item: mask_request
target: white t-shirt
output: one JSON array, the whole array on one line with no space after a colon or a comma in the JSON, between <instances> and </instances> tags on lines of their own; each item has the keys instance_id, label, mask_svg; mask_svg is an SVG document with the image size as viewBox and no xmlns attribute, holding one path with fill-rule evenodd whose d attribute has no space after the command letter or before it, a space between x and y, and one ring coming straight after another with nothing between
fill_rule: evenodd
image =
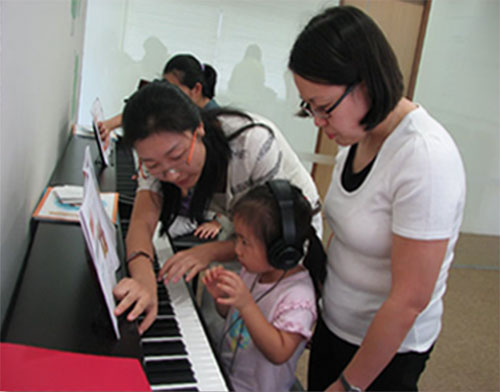
<instances>
[{"instance_id":1,"label":"white t-shirt","mask_svg":"<svg viewBox=\"0 0 500 392\"><path fill-rule=\"evenodd\" d=\"M249 190L252 186L262 184L271 179L287 179L293 184L300 188L314 209L321 204L318 192L313 180L277 127L267 119L254 114L250 114L256 123L262 123L270 127L273 133L261 126L255 126L243 132L237 137L230 141L230 147L232 154L228 166L227 182L224 194L215 194L209 209L218 212L227 213L236 200ZM250 122L246 119L234 116L219 116L224 134L229 136ZM150 190L161 193L160 182L146 172L147 178L139 176L137 191L144 190ZM317 213L313 218L313 225L319 237L322 237L322 223L321 214Z\"/></svg>"},{"instance_id":2,"label":"white t-shirt","mask_svg":"<svg viewBox=\"0 0 500 392\"><path fill-rule=\"evenodd\" d=\"M341 338L356 345L360 345L376 313L387 297L391 288L391 258L392 234L420 240L449 239L448 247L430 303L419 316L400 347L399 352L415 351L422 352L428 350L435 341L441 328L442 298L446 288L446 281L462 219L465 200L465 176L461 158L454 142L445 129L431 117L423 108L419 107L406 116L383 144L368 175L358 189L348 193L341 185L341 175L348 153L348 147L339 151L329 190L325 199L325 217L334 234L328 250L328 271L323 293L324 319L329 329Z\"/></svg>"},{"instance_id":3,"label":"white t-shirt","mask_svg":"<svg viewBox=\"0 0 500 392\"><path fill-rule=\"evenodd\" d=\"M289 332L301 334L304 338L290 359L281 365L276 365L267 360L260 350L255 346L249 333L239 316L239 312L233 309L228 315L224 328L225 332L221 355L222 362L229 375L231 363L234 362L230 376L231 382L235 391L270 392L289 391L295 380L295 373L297 362L305 347L306 342L312 335L313 326L317 316L313 283L307 270L301 271L283 279L270 291L275 283L260 283L256 281L257 275L249 272L243 266L240 275L249 289L253 287L251 296L255 299L262 298L258 302L258 306L267 320L278 329ZM235 354L237 342L239 340L239 346ZM262 297L267 291L269 293Z\"/></svg>"}]
</instances>

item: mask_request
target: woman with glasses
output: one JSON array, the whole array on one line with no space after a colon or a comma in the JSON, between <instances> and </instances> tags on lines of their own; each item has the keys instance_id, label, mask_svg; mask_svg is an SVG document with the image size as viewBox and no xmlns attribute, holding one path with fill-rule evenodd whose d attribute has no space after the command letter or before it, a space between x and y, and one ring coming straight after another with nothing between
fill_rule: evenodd
<instances>
[{"instance_id":1,"label":"woman with glasses","mask_svg":"<svg viewBox=\"0 0 500 392\"><path fill-rule=\"evenodd\" d=\"M177 253L166 261L156 278L151 263L154 255L152 237L159 220L166 231L181 209L182 191L186 189L192 191L188 209L188 216L195 221L202 221L204 212L208 207L225 215L236 200L254 186L276 178L286 179L302 190L314 209L319 211L319 196L313 180L275 125L262 117L224 108L209 111L199 110L192 100L177 87L170 84L156 82L151 83L135 93L127 102L123 115L124 141L133 146L139 156L142 168L126 241L128 267L132 278L122 279L113 291L120 302L114 312L119 315L132 306L127 318L132 321L145 311L145 316L138 327L141 334L155 321L157 313L156 280L177 281L185 275L187 282L213 261L226 261L235 260L234 242L230 240L205 243ZM318 212L313 219L313 224L320 239L322 234L322 219Z\"/></svg>"},{"instance_id":2,"label":"woman with glasses","mask_svg":"<svg viewBox=\"0 0 500 392\"><path fill-rule=\"evenodd\" d=\"M369 390L417 390L417 383L440 331L442 311L442 298L446 288L446 281L462 219L465 197L465 175L458 149L447 131L420 106L403 96L403 79L395 55L383 34L374 22L360 10L348 6L329 8L312 18L296 39L289 58L289 65L302 100L300 115L312 117L316 125L340 146L330 186L324 202L325 215L333 233L328 249L328 269L322 295L323 305L313 339L309 365L308 386L310 390L346 391Z\"/></svg>"}]
</instances>

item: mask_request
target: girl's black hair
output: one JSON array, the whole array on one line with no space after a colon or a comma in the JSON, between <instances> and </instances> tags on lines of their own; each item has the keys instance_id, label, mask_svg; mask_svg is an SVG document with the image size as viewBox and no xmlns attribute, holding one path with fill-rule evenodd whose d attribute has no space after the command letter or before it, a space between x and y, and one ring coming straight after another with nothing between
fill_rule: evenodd
<instances>
[{"instance_id":1,"label":"girl's black hair","mask_svg":"<svg viewBox=\"0 0 500 392\"><path fill-rule=\"evenodd\" d=\"M212 99L215 94L215 87L217 80L217 74L214 68L208 64L201 64L193 55L187 54L180 54L171 58L164 67L163 74L172 73L176 76L181 84L186 86L191 89L199 82L202 86L202 92L203 96Z\"/></svg>"},{"instance_id":2,"label":"girl's black hair","mask_svg":"<svg viewBox=\"0 0 500 392\"><path fill-rule=\"evenodd\" d=\"M252 188L237 201L232 208L231 214L233 218L241 219L248 227L252 227L256 237L263 242L268 250L283 234L279 203L267 185L259 185ZM326 255L323 246L312 225L313 209L298 187L291 185L294 205L293 212L293 217L296 233L296 242L295 247L299 249L303 247L305 242L309 240L309 245L303 264L308 270L314 283L316 293L319 297L322 285L326 276Z\"/></svg>"},{"instance_id":3,"label":"girl's black hair","mask_svg":"<svg viewBox=\"0 0 500 392\"><path fill-rule=\"evenodd\" d=\"M371 130L386 118L402 97L404 85L403 78L395 54L383 33L373 20L359 9L349 6L330 7L311 19L296 39L290 54L288 66L291 71L312 82L323 84L345 85L364 83L367 89L371 105L367 113L360 122L367 130Z\"/></svg>"},{"instance_id":4,"label":"girl's black hair","mask_svg":"<svg viewBox=\"0 0 500 392\"><path fill-rule=\"evenodd\" d=\"M236 116L252 121L249 116L235 109L227 108L220 108L209 111L200 110L178 87L161 81L156 81L147 85L133 94L127 102L123 114L122 122L124 133L124 141L131 146L138 141L143 140L152 135L167 132L183 133L187 130L193 132L202 122L205 130L205 134L202 139L206 149L206 159L199 179L195 187L189 207L189 218L200 223L204 221L204 214L221 181L225 181L231 153L228 140L222 129L218 116ZM163 194L163 205L160 219L163 225L163 229L167 230L178 214L181 204L181 190L175 184L160 181Z\"/></svg>"}]
</instances>

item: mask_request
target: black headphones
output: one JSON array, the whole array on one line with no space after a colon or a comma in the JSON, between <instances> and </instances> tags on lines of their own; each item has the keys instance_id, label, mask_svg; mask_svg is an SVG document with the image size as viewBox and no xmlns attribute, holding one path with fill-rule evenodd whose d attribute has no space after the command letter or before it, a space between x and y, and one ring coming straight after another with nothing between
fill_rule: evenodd
<instances>
[{"instance_id":1,"label":"black headphones","mask_svg":"<svg viewBox=\"0 0 500 392\"><path fill-rule=\"evenodd\" d=\"M269 264L275 268L285 270L295 267L303 257L303 246L297 247L296 229L294 216L293 189L287 180L277 179L266 182L266 184L277 201L279 208L279 213L281 217L282 237L278 239L267 247L267 252Z\"/></svg>"}]
</instances>

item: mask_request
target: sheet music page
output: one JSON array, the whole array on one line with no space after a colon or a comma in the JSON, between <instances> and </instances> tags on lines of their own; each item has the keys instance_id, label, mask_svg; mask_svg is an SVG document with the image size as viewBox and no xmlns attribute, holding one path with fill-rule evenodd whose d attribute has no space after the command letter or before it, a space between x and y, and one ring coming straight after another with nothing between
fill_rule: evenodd
<instances>
[{"instance_id":1,"label":"sheet music page","mask_svg":"<svg viewBox=\"0 0 500 392\"><path fill-rule=\"evenodd\" d=\"M115 272L119 266L119 261L116 249L116 233L113 225L106 212L99 196L99 191L91 159L89 146L86 146L83 169L84 175L83 201L79 211L80 220L83 233L95 268L117 339L121 339L118 327L118 321L113 311L116 305L112 291L117 282Z\"/></svg>"},{"instance_id":2,"label":"sheet music page","mask_svg":"<svg viewBox=\"0 0 500 392\"><path fill-rule=\"evenodd\" d=\"M93 121L93 126L96 137L101 155L101 157L104 161L104 165L107 166L109 165L109 159L111 151L109 139L105 142L102 139L99 132L97 123L100 121L104 121L104 116L102 106L99 98L96 98L93 103L91 107L91 113Z\"/></svg>"}]
</instances>

